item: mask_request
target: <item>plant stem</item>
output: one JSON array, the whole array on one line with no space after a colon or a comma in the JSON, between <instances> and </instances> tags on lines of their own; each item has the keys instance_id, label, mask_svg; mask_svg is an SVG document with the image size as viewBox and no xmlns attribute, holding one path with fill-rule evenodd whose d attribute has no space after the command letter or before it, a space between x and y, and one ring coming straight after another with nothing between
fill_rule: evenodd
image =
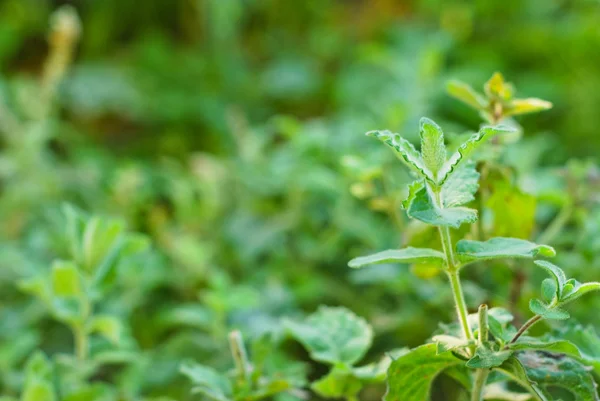
<instances>
[{"instance_id":1,"label":"plant stem","mask_svg":"<svg viewBox=\"0 0 600 401\"><path fill-rule=\"evenodd\" d=\"M514 343L530 328L535 324L542 319L542 315L535 315L526 322L518 331L509 343L509 345Z\"/></svg>"},{"instance_id":2,"label":"plant stem","mask_svg":"<svg viewBox=\"0 0 600 401\"><path fill-rule=\"evenodd\" d=\"M241 332L237 330L235 330L229 333L229 339L231 352L234 359L239 378L248 381L251 367L247 356L242 337Z\"/></svg>"},{"instance_id":3,"label":"plant stem","mask_svg":"<svg viewBox=\"0 0 600 401\"><path fill-rule=\"evenodd\" d=\"M467 340L474 340L473 335L470 326L468 322L468 313L461 285L458 270L450 271L447 272L453 293L457 313L464 335Z\"/></svg>"},{"instance_id":4,"label":"plant stem","mask_svg":"<svg viewBox=\"0 0 600 401\"><path fill-rule=\"evenodd\" d=\"M83 324L78 324L73 327L73 331L75 346L75 350L76 356L78 360L83 361L87 359L89 351L88 335Z\"/></svg>"},{"instance_id":5,"label":"plant stem","mask_svg":"<svg viewBox=\"0 0 600 401\"><path fill-rule=\"evenodd\" d=\"M483 401L485 383L486 383L489 373L489 369L477 369L475 374L475 378L473 388L471 395L471 401Z\"/></svg>"}]
</instances>

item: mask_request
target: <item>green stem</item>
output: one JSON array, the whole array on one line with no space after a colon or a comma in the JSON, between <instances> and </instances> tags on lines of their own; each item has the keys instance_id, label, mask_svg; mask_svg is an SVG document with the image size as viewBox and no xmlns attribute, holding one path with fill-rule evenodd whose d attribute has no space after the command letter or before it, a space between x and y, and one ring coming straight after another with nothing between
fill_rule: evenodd
<instances>
[{"instance_id":1,"label":"green stem","mask_svg":"<svg viewBox=\"0 0 600 401\"><path fill-rule=\"evenodd\" d=\"M475 378L473 388L471 395L471 401L482 401L484 394L484 389L489 373L489 369L477 369L475 374Z\"/></svg>"},{"instance_id":2,"label":"green stem","mask_svg":"<svg viewBox=\"0 0 600 401\"><path fill-rule=\"evenodd\" d=\"M235 330L229 333L229 339L231 352L234 360L239 377L244 380L248 380L250 371L250 364L246 352L242 337L241 332L237 330Z\"/></svg>"},{"instance_id":3,"label":"green stem","mask_svg":"<svg viewBox=\"0 0 600 401\"><path fill-rule=\"evenodd\" d=\"M78 360L83 361L87 359L89 352L89 347L88 334L83 324L79 324L73 327L73 331L75 346L75 353Z\"/></svg>"},{"instance_id":4,"label":"green stem","mask_svg":"<svg viewBox=\"0 0 600 401\"><path fill-rule=\"evenodd\" d=\"M511 340L509 343L509 345L514 343L528 330L535 324L541 320L542 319L542 315L536 315L531 318L522 326Z\"/></svg>"},{"instance_id":5,"label":"green stem","mask_svg":"<svg viewBox=\"0 0 600 401\"><path fill-rule=\"evenodd\" d=\"M468 313L461 285L458 270L450 271L447 272L453 293L457 313L464 335L467 340L473 340L474 338L470 326L468 322Z\"/></svg>"}]
</instances>

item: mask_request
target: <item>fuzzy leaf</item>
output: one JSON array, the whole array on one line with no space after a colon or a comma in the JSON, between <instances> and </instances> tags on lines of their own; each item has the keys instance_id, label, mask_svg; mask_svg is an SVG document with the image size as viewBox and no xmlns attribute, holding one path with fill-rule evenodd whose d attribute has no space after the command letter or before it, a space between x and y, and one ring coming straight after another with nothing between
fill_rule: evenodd
<instances>
[{"instance_id":1,"label":"fuzzy leaf","mask_svg":"<svg viewBox=\"0 0 600 401\"><path fill-rule=\"evenodd\" d=\"M526 369L520 361L515 357L511 356L500 366L495 369L503 373L521 385L525 389L536 395L536 399L539 401L553 401L550 399L546 398L541 389L538 388L537 384L528 377Z\"/></svg>"},{"instance_id":2,"label":"fuzzy leaf","mask_svg":"<svg viewBox=\"0 0 600 401\"><path fill-rule=\"evenodd\" d=\"M553 279L547 278L542 281L541 290L543 298L546 302L550 303L557 299L559 295L558 292L558 288L555 281Z\"/></svg>"},{"instance_id":3,"label":"fuzzy leaf","mask_svg":"<svg viewBox=\"0 0 600 401\"><path fill-rule=\"evenodd\" d=\"M464 223L474 223L477 219L477 211L475 210L463 207L454 207L441 209L434 205L430 198L427 190L424 188L417 193L410 206L407 213L411 217L429 224L439 226L449 226L457 228Z\"/></svg>"},{"instance_id":4,"label":"fuzzy leaf","mask_svg":"<svg viewBox=\"0 0 600 401\"><path fill-rule=\"evenodd\" d=\"M510 102L508 107L506 107L504 111L504 115L509 116L514 115L518 115L530 113L547 110L553 107L552 103L541 99L535 98L527 98L523 99L514 99Z\"/></svg>"},{"instance_id":5,"label":"fuzzy leaf","mask_svg":"<svg viewBox=\"0 0 600 401\"><path fill-rule=\"evenodd\" d=\"M444 137L442 129L433 121L427 118L421 118L420 123L421 153L423 162L427 168L432 174L435 179L437 173L446 161L446 149L444 141Z\"/></svg>"},{"instance_id":6,"label":"fuzzy leaf","mask_svg":"<svg viewBox=\"0 0 600 401\"><path fill-rule=\"evenodd\" d=\"M576 345L569 341L564 340L552 341L542 341L536 338L528 337L521 337L517 342L509 344L508 347L512 350L518 351L529 350L545 351L550 352L564 354L579 358L582 356Z\"/></svg>"},{"instance_id":7,"label":"fuzzy leaf","mask_svg":"<svg viewBox=\"0 0 600 401\"><path fill-rule=\"evenodd\" d=\"M474 134L464 143L459 147L455 153L451 155L437 174L438 183L442 184L448 177L451 174L463 163L467 161L475 150L488 138L498 134L511 133L516 131L514 129L506 126L487 126L482 128L479 132Z\"/></svg>"},{"instance_id":8,"label":"fuzzy leaf","mask_svg":"<svg viewBox=\"0 0 600 401\"><path fill-rule=\"evenodd\" d=\"M314 360L334 365L339 363L352 365L363 357L371 344L373 336L373 331L366 321L343 307L322 307L302 322L285 321L285 324L292 336L304 345Z\"/></svg>"},{"instance_id":9,"label":"fuzzy leaf","mask_svg":"<svg viewBox=\"0 0 600 401\"><path fill-rule=\"evenodd\" d=\"M403 138L398 134L393 133L387 130L383 131L370 131L365 135L375 137L393 149L398 157L411 169L421 177L426 178L433 181L434 179L433 174L429 170L424 163L420 153L419 153L409 141Z\"/></svg>"},{"instance_id":10,"label":"fuzzy leaf","mask_svg":"<svg viewBox=\"0 0 600 401\"><path fill-rule=\"evenodd\" d=\"M419 181L415 181L408 186L408 192L409 192L407 197L404 201L403 200L401 205L403 209L408 209L410 206L416 195L420 190L424 188L424 184L423 180L417 180Z\"/></svg>"},{"instance_id":11,"label":"fuzzy leaf","mask_svg":"<svg viewBox=\"0 0 600 401\"><path fill-rule=\"evenodd\" d=\"M444 207L448 208L463 205L473 200L476 192L479 186L478 182L480 175L477 171L473 162L468 162L456 170L454 172L443 184L441 192L441 197Z\"/></svg>"},{"instance_id":12,"label":"fuzzy leaf","mask_svg":"<svg viewBox=\"0 0 600 401\"><path fill-rule=\"evenodd\" d=\"M534 263L539 266L546 270L555 282L556 283L557 291L559 298L562 298L563 289L567 280L565 274L563 270L557 266L547 261L543 260L536 260Z\"/></svg>"},{"instance_id":13,"label":"fuzzy leaf","mask_svg":"<svg viewBox=\"0 0 600 401\"><path fill-rule=\"evenodd\" d=\"M562 309L555 307L551 307L538 299L531 299L529 305L529 307L532 312L541 316L545 319L554 320L564 320L569 318L570 314Z\"/></svg>"},{"instance_id":14,"label":"fuzzy leaf","mask_svg":"<svg viewBox=\"0 0 600 401\"><path fill-rule=\"evenodd\" d=\"M511 258L534 258L540 256L552 257L556 254L554 249L549 246L536 244L522 239L501 237L496 237L483 242L479 241L465 240L459 240L456 246L457 255L460 261L464 263L480 260Z\"/></svg>"},{"instance_id":15,"label":"fuzzy leaf","mask_svg":"<svg viewBox=\"0 0 600 401\"><path fill-rule=\"evenodd\" d=\"M209 367L193 362L185 362L180 368L180 372L191 380L194 386L193 392L201 394L214 401L232 401L232 388L228 378Z\"/></svg>"},{"instance_id":16,"label":"fuzzy leaf","mask_svg":"<svg viewBox=\"0 0 600 401\"><path fill-rule=\"evenodd\" d=\"M486 347L479 347L476 351L475 355L468 361L467 360L466 366L470 368L490 368L497 367L501 365L511 356L513 352L509 350L499 351L494 351Z\"/></svg>"},{"instance_id":17,"label":"fuzzy leaf","mask_svg":"<svg viewBox=\"0 0 600 401\"><path fill-rule=\"evenodd\" d=\"M398 250L387 250L367 256L352 259L348 264L351 268L360 268L370 264L393 263L423 263L430 262L442 264L445 260L444 254L441 252L436 250L425 248L418 248L408 247Z\"/></svg>"},{"instance_id":18,"label":"fuzzy leaf","mask_svg":"<svg viewBox=\"0 0 600 401\"><path fill-rule=\"evenodd\" d=\"M477 110L481 110L487 106L487 102L483 96L478 93L469 85L463 82L455 80L447 82L447 91L449 95L463 102L468 105Z\"/></svg>"},{"instance_id":19,"label":"fuzzy leaf","mask_svg":"<svg viewBox=\"0 0 600 401\"><path fill-rule=\"evenodd\" d=\"M562 388L571 393L575 401L596 401L600 400L598 396L596 388L597 386L588 368L581 363L564 355L554 355L547 353L529 351L518 354L518 358L525 369L528 378L535 382L547 399L552 399L548 389L557 387Z\"/></svg>"},{"instance_id":20,"label":"fuzzy leaf","mask_svg":"<svg viewBox=\"0 0 600 401\"><path fill-rule=\"evenodd\" d=\"M388 371L388 389L384 398L385 401L426 401L430 399L431 386L436 376L449 367L456 366L465 363L450 352L436 355L436 344L427 344L416 348L392 362Z\"/></svg>"},{"instance_id":21,"label":"fuzzy leaf","mask_svg":"<svg viewBox=\"0 0 600 401\"><path fill-rule=\"evenodd\" d=\"M475 344L475 342L466 340L464 338L460 338L448 335L437 335L432 337L432 341L436 343L436 353L441 354L448 351L453 351L465 349L470 346Z\"/></svg>"},{"instance_id":22,"label":"fuzzy leaf","mask_svg":"<svg viewBox=\"0 0 600 401\"><path fill-rule=\"evenodd\" d=\"M574 287L569 291L567 291L565 286L563 294L563 298L561 300L561 305L572 301L580 297L589 292L596 291L600 290L600 282L590 282L582 284L576 281Z\"/></svg>"}]
</instances>

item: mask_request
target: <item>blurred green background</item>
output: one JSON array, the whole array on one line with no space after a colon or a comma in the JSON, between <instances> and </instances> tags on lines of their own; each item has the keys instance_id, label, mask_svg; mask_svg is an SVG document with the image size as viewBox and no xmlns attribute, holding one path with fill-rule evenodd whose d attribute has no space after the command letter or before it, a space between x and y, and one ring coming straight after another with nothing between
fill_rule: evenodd
<instances>
[{"instance_id":1,"label":"blurred green background","mask_svg":"<svg viewBox=\"0 0 600 401\"><path fill-rule=\"evenodd\" d=\"M350 271L345 264L354 256L407 243L432 242L432 233L408 223L396 206L410 178L388 150L362 135L370 129L389 129L415 140L422 115L435 119L450 137L479 128L479 115L445 94L445 83L454 77L479 88L497 70L518 88L517 96L536 96L555 103L551 111L518 119L526 134L520 147L506 157L507 166L518 172L520 187L532 198L511 200L499 207L533 215L537 224L516 235L534 239L566 203L571 206L561 231L550 238L570 273L596 280L598 242L598 172L594 162L600 149L597 124L600 107L600 2L596 0L410 1L370 0L104 0L88 1L0 0L0 4L0 127L3 132L0 160L0 357L0 390L17 394L23 361L37 346L50 354L70 351L70 333L49 318L39 303L18 289L14 283L48 269L51 261L68 253L60 207L66 201L88 212L122 219L131 230L147 234L152 241L151 250L122 267L120 281L100 307L123 318L128 327L126 346L141 354L133 366L108 368L100 376L119 387L124 399L157 395L187 399L190 388L176 370L182 360L190 357L217 367L228 366L226 331L239 327L249 339L278 327L281 316L303 316L321 304L344 305L369 321L376 330L372 359L393 348L421 344L441 322L454 319L444 277L423 278L428 272L412 274L400 266L384 265L371 270ZM51 12L64 3L73 5L81 18L81 35L46 114L39 86L50 51L46 40ZM514 304L514 310L526 311L526 304L512 298L513 270L502 268L489 272L479 269L465 282L468 303ZM306 360L300 349L282 339L285 352L276 362L285 365L292 354ZM584 323L592 323L599 303L592 300L577 316ZM518 290L526 295L537 291L538 279ZM323 373L322 366L305 367L311 379ZM382 389L375 389L363 399L376 399Z\"/></svg>"}]
</instances>

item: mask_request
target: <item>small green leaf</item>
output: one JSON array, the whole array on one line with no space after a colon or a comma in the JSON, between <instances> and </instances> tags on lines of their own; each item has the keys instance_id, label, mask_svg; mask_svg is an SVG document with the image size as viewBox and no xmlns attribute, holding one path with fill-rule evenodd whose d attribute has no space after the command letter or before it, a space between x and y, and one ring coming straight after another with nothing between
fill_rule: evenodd
<instances>
[{"instance_id":1,"label":"small green leaf","mask_svg":"<svg viewBox=\"0 0 600 401\"><path fill-rule=\"evenodd\" d=\"M352 365L360 360L365 354L371 344L374 332L364 319L360 318L350 311L341 307L322 307L302 322L285 321L286 326L293 337L304 345L309 352L312 359L334 365L339 363Z\"/></svg>"},{"instance_id":2,"label":"small green leaf","mask_svg":"<svg viewBox=\"0 0 600 401\"><path fill-rule=\"evenodd\" d=\"M52 266L52 283L53 295L61 297L76 297L80 295L82 291L81 284L81 279L77 268L74 263L66 261L55 261Z\"/></svg>"},{"instance_id":3,"label":"small green leaf","mask_svg":"<svg viewBox=\"0 0 600 401\"><path fill-rule=\"evenodd\" d=\"M448 335L437 335L432 337L432 341L436 344L436 353L439 354L450 351L454 351L466 349L475 344L475 342L471 340L467 340L463 338L460 338Z\"/></svg>"},{"instance_id":4,"label":"small green leaf","mask_svg":"<svg viewBox=\"0 0 600 401\"><path fill-rule=\"evenodd\" d=\"M596 388L597 386L588 368L581 363L567 356L540 352L527 351L518 354L518 358L525 369L528 378L535 383L547 399L552 400L550 389L555 388L562 388L571 393L575 401L596 401L600 400Z\"/></svg>"},{"instance_id":5,"label":"small green leaf","mask_svg":"<svg viewBox=\"0 0 600 401\"><path fill-rule=\"evenodd\" d=\"M348 265L353 268L360 268L370 264L393 263L424 263L429 262L442 264L445 260L444 254L441 252L436 250L425 248L418 248L408 247L398 250L388 250L367 256L355 258L350 261Z\"/></svg>"},{"instance_id":6,"label":"small green leaf","mask_svg":"<svg viewBox=\"0 0 600 401\"><path fill-rule=\"evenodd\" d=\"M209 367L193 362L186 362L180 366L180 372L191 380L194 386L192 391L203 395L215 401L232 401L232 386L228 379L228 378Z\"/></svg>"},{"instance_id":7,"label":"small green leaf","mask_svg":"<svg viewBox=\"0 0 600 401\"><path fill-rule=\"evenodd\" d=\"M477 110L481 110L487 106L487 102L485 98L474 90L471 86L465 83L456 80L452 80L447 83L447 91L449 95L463 102L468 105Z\"/></svg>"},{"instance_id":8,"label":"small green leaf","mask_svg":"<svg viewBox=\"0 0 600 401\"><path fill-rule=\"evenodd\" d=\"M505 126L487 126L482 128L481 128L479 132L474 134L464 143L459 147L455 153L451 155L437 174L438 184L443 184L446 179L463 163L466 162L476 149L487 139L498 134L503 134L515 132L515 129Z\"/></svg>"},{"instance_id":9,"label":"small green leaf","mask_svg":"<svg viewBox=\"0 0 600 401\"><path fill-rule=\"evenodd\" d=\"M477 210L461 207L456 207L440 209L431 201L428 191L424 187L416 195L407 212L409 216L416 219L432 225L441 226L448 226L457 228L464 223L474 223L477 219Z\"/></svg>"},{"instance_id":10,"label":"small green leaf","mask_svg":"<svg viewBox=\"0 0 600 401\"><path fill-rule=\"evenodd\" d=\"M533 262L539 266L546 270L555 281L557 289L557 292L559 299L562 298L563 288L567 280L565 274L562 269L555 265L547 261L543 260L537 260Z\"/></svg>"},{"instance_id":11,"label":"small green leaf","mask_svg":"<svg viewBox=\"0 0 600 401\"><path fill-rule=\"evenodd\" d=\"M409 191L408 195L406 199L402 201L401 205L403 209L408 209L410 206L416 195L420 190L424 188L424 184L425 185L423 180L417 180L410 184L409 185L408 189Z\"/></svg>"},{"instance_id":12,"label":"small green leaf","mask_svg":"<svg viewBox=\"0 0 600 401\"><path fill-rule=\"evenodd\" d=\"M564 320L570 317L569 313L559 308L555 307L551 307L538 299L531 299L529 305L529 307L532 312L541 316L545 319L554 320Z\"/></svg>"},{"instance_id":13,"label":"small green leaf","mask_svg":"<svg viewBox=\"0 0 600 401\"><path fill-rule=\"evenodd\" d=\"M53 390L50 382L45 380L36 380L27 383L22 393L20 401L52 401L57 400Z\"/></svg>"},{"instance_id":14,"label":"small green leaf","mask_svg":"<svg viewBox=\"0 0 600 401\"><path fill-rule=\"evenodd\" d=\"M457 256L461 262L466 263L478 260L483 260L507 258L534 258L540 256L552 257L556 254L554 249L549 246L536 244L525 240L514 238L496 237L484 242L467 240L461 240L456 244Z\"/></svg>"},{"instance_id":15,"label":"small green leaf","mask_svg":"<svg viewBox=\"0 0 600 401\"><path fill-rule=\"evenodd\" d=\"M434 178L436 177L437 173L446 161L446 149L444 141L444 137L442 129L433 121L425 117L420 120L421 153L423 161L428 170L432 173Z\"/></svg>"},{"instance_id":16,"label":"small green leaf","mask_svg":"<svg viewBox=\"0 0 600 401\"><path fill-rule=\"evenodd\" d=\"M482 346L477 348L475 355L468 361L467 360L466 366L473 369L480 368L490 368L497 367L501 365L512 355L513 351L509 350L494 351L484 346Z\"/></svg>"},{"instance_id":17,"label":"small green leaf","mask_svg":"<svg viewBox=\"0 0 600 401\"><path fill-rule=\"evenodd\" d=\"M465 363L450 352L436 355L436 344L427 344L416 348L405 354L393 361L388 370L388 388L384 400L389 401L426 401L430 399L431 387L433 381L441 372L450 367Z\"/></svg>"},{"instance_id":18,"label":"small green leaf","mask_svg":"<svg viewBox=\"0 0 600 401\"><path fill-rule=\"evenodd\" d=\"M580 297L589 292L596 291L600 290L600 282L590 282L582 284L576 282L574 288L569 292L565 291L561 300L561 305L572 301Z\"/></svg>"},{"instance_id":19,"label":"small green leaf","mask_svg":"<svg viewBox=\"0 0 600 401\"><path fill-rule=\"evenodd\" d=\"M523 99L513 99L505 109L504 116L519 115L547 110L553 107L552 103L541 99L535 98L527 98Z\"/></svg>"},{"instance_id":20,"label":"small green leaf","mask_svg":"<svg viewBox=\"0 0 600 401\"><path fill-rule=\"evenodd\" d=\"M387 371L393 359L389 356L385 356L378 362L352 368L352 374L364 382L372 383L385 381L386 377Z\"/></svg>"},{"instance_id":21,"label":"small green leaf","mask_svg":"<svg viewBox=\"0 0 600 401\"><path fill-rule=\"evenodd\" d=\"M386 130L384 131L370 131L365 135L375 137L393 149L398 157L411 169L419 176L434 181L434 176L424 163L420 153L418 152L410 142L403 138L398 134Z\"/></svg>"},{"instance_id":22,"label":"small green leaf","mask_svg":"<svg viewBox=\"0 0 600 401\"><path fill-rule=\"evenodd\" d=\"M555 299L558 300L558 289L555 280L548 278L542 281L541 291L544 300L549 303L553 302Z\"/></svg>"},{"instance_id":23,"label":"small green leaf","mask_svg":"<svg viewBox=\"0 0 600 401\"><path fill-rule=\"evenodd\" d=\"M564 340L552 341L543 341L539 339L530 337L522 337L516 342L507 345L511 350L518 351L529 350L544 351L569 355L578 358L582 356L576 345L569 341Z\"/></svg>"},{"instance_id":24,"label":"small green leaf","mask_svg":"<svg viewBox=\"0 0 600 401\"><path fill-rule=\"evenodd\" d=\"M473 162L467 162L462 166L454 171L454 172L443 184L441 192L441 197L443 205L446 208L463 205L475 199L473 198L479 186L478 182L480 175L477 171Z\"/></svg>"},{"instance_id":25,"label":"small green leaf","mask_svg":"<svg viewBox=\"0 0 600 401\"><path fill-rule=\"evenodd\" d=\"M88 328L88 333L97 333L103 336L110 341L115 344L119 343L121 337L122 327L121 322L116 318L112 316L104 315L96 315L90 322Z\"/></svg>"},{"instance_id":26,"label":"small green leaf","mask_svg":"<svg viewBox=\"0 0 600 401\"><path fill-rule=\"evenodd\" d=\"M486 95L491 98L498 98L503 100L507 100L511 98L513 93L513 89L512 85L506 82L502 74L496 71L489 80L485 83L484 88Z\"/></svg>"},{"instance_id":27,"label":"small green leaf","mask_svg":"<svg viewBox=\"0 0 600 401\"><path fill-rule=\"evenodd\" d=\"M311 388L320 396L326 398L342 398L351 399L355 398L362 388L363 386L362 382L356 377L352 373L349 368L337 367L331 370L327 375L312 383Z\"/></svg>"}]
</instances>

